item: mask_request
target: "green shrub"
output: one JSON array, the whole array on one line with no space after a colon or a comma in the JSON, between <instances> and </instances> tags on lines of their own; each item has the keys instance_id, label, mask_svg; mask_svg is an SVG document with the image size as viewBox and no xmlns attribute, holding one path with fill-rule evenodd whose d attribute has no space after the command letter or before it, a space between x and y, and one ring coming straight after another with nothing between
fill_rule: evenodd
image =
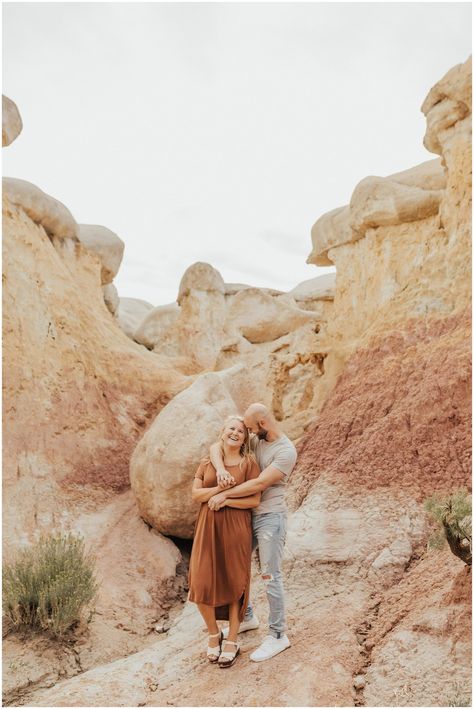
<instances>
[{"instance_id":1,"label":"green shrub","mask_svg":"<svg viewBox=\"0 0 474 709\"><path fill-rule=\"evenodd\" d=\"M28 627L50 632L57 637L62 635L80 621L84 607L95 598L97 590L94 567L95 561L93 557L85 552L84 542L82 538L69 534L44 536L34 545L21 551L14 562L3 566L3 610L15 629Z\"/></svg>"},{"instance_id":2,"label":"green shrub","mask_svg":"<svg viewBox=\"0 0 474 709\"><path fill-rule=\"evenodd\" d=\"M446 540L452 552L470 566L472 562L472 499L467 490L462 489L454 492L447 496L433 495L425 501L425 508L431 518L439 524L439 528L430 539L430 546L434 548L440 548Z\"/></svg>"}]
</instances>

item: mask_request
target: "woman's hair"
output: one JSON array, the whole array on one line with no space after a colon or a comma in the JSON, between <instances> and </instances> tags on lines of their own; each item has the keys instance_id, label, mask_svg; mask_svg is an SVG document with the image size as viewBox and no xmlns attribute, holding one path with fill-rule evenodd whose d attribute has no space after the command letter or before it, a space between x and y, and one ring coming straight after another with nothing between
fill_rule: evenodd
<instances>
[{"instance_id":1,"label":"woman's hair","mask_svg":"<svg viewBox=\"0 0 474 709\"><path fill-rule=\"evenodd\" d=\"M242 423L245 433L245 437L239 452L242 459L239 466L242 471L242 466L246 464L250 465L256 461L255 456L250 447L250 433L246 426L245 426L243 417L239 415L231 415L226 418L221 429L217 442L221 449L223 458L224 460L224 447L222 439L222 436L225 429L231 421L236 420ZM210 462L210 459L207 455L203 462Z\"/></svg>"}]
</instances>

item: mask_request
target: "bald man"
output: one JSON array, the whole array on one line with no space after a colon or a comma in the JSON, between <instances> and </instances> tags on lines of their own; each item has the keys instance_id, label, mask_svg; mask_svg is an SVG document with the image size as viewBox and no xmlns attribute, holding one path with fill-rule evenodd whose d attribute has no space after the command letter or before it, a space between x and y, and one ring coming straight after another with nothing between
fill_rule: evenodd
<instances>
[{"instance_id":1,"label":"bald man","mask_svg":"<svg viewBox=\"0 0 474 709\"><path fill-rule=\"evenodd\" d=\"M261 471L257 478L235 486L229 473L225 468L219 444L213 444L210 451L211 460L216 470L219 485L224 489L208 501L210 509L219 510L227 498L244 497L260 491L261 499L259 506L252 511L253 548L258 547L262 577L266 587L266 593L269 606L269 634L260 646L250 655L250 659L257 662L269 659L289 647L290 643L286 633L284 593L281 570L287 523L287 510L284 498L285 488L296 461L297 454L294 445L278 426L274 416L264 404L254 403L244 413L244 423L253 434L251 444ZM257 628L259 624L250 603L245 616L240 626L239 632Z\"/></svg>"}]
</instances>

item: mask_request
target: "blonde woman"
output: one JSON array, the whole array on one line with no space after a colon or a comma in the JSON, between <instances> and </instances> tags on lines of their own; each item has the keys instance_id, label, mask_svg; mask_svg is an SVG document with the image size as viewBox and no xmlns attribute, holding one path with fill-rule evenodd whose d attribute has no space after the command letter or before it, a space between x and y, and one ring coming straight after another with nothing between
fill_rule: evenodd
<instances>
[{"instance_id":1,"label":"blonde woman","mask_svg":"<svg viewBox=\"0 0 474 709\"><path fill-rule=\"evenodd\" d=\"M252 542L251 509L258 506L260 499L260 492L241 498L229 498L218 511L211 510L207 504L211 497L222 490L218 485L214 466L208 458L202 461L195 475L192 492L193 499L201 505L196 525L189 571L189 600L196 603L208 629L209 635L207 654L208 659L223 668L233 665L240 650L237 641L237 634L248 604L250 580ZM231 416L225 422L218 442L221 448L226 469L230 472L236 485L257 477L260 471L249 445L249 433L240 416ZM229 620L229 632L225 642L215 620Z\"/></svg>"}]
</instances>

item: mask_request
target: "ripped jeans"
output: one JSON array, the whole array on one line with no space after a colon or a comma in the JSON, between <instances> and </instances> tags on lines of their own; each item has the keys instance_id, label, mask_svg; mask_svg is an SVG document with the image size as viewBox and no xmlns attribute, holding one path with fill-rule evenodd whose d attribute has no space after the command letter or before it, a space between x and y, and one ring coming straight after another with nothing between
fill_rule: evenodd
<instances>
[{"instance_id":1,"label":"ripped jeans","mask_svg":"<svg viewBox=\"0 0 474 709\"><path fill-rule=\"evenodd\" d=\"M284 594L281 569L287 524L287 512L271 512L252 515L253 541L253 550L258 546L261 574L266 587L266 593L269 605L269 614L268 621L270 634L279 639L284 633L286 628L285 619ZM249 601L244 620L248 620L253 617L253 610Z\"/></svg>"}]
</instances>

